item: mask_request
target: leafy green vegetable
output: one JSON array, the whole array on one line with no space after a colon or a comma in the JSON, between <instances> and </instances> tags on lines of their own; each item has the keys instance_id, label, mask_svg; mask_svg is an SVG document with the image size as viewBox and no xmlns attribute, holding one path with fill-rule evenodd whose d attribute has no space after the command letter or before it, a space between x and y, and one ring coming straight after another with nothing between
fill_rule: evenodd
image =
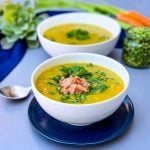
<instances>
[{"instance_id":1,"label":"leafy green vegetable","mask_svg":"<svg viewBox=\"0 0 150 150\"><path fill-rule=\"evenodd\" d=\"M84 40L86 40L90 38L89 32L85 30L80 29L76 29L74 30L73 30L67 33L67 37L71 39Z\"/></svg>"},{"instance_id":2,"label":"leafy green vegetable","mask_svg":"<svg viewBox=\"0 0 150 150\"><path fill-rule=\"evenodd\" d=\"M63 71L66 77L67 76L72 76L70 75L74 76L78 76L82 78L85 77L83 78L88 78L93 75L92 74L92 73L86 70L84 67L75 65L76 66L68 67L64 67L63 65L61 71Z\"/></svg>"},{"instance_id":3,"label":"leafy green vegetable","mask_svg":"<svg viewBox=\"0 0 150 150\"><path fill-rule=\"evenodd\" d=\"M2 34L6 36L1 40L1 43L2 47L8 49L12 47L14 43L20 39L25 39L29 48L34 48L39 46L39 43L37 37L36 28L38 24L41 20L45 18L45 15L41 15L37 16L36 15L35 9L31 2L28 0L29 1L25 1L23 4L19 3L15 3L17 4L9 3L12 1L6 2L8 3L1 4L1 8L3 5L3 9L1 10L3 15L1 15L0 20L0 29Z\"/></svg>"}]
</instances>

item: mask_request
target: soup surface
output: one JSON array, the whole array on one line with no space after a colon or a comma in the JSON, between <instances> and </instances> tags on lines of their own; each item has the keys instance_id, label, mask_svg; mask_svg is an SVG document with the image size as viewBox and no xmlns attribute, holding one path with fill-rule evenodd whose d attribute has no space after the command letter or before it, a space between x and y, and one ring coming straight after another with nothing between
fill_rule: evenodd
<instances>
[{"instance_id":1,"label":"soup surface","mask_svg":"<svg viewBox=\"0 0 150 150\"><path fill-rule=\"evenodd\" d=\"M48 97L54 100L66 103L81 104L88 104L103 101L116 95L121 92L124 88L124 83L122 79L117 74L110 70L101 66L85 63L69 63L67 64L59 65L48 69L41 73L38 77L35 83L36 86L39 91L40 92L47 97Z\"/></svg>"},{"instance_id":2,"label":"soup surface","mask_svg":"<svg viewBox=\"0 0 150 150\"><path fill-rule=\"evenodd\" d=\"M112 36L112 34L108 31L105 29L98 26L86 24L62 24L64 25L59 25L48 29L44 34L44 38L45 37L50 40L53 41L60 43L67 44L79 45L92 44L105 41L111 38Z\"/></svg>"}]
</instances>

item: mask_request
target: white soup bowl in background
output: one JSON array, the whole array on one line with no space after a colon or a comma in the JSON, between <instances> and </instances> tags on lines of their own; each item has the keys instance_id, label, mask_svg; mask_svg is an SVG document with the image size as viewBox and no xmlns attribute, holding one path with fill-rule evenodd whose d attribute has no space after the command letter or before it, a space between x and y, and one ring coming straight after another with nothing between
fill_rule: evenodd
<instances>
[{"instance_id":1,"label":"white soup bowl in background","mask_svg":"<svg viewBox=\"0 0 150 150\"><path fill-rule=\"evenodd\" d=\"M94 13L80 12L75 12L71 13L66 13L50 17L49 18L44 20L38 25L37 30L39 40L43 48L49 55L54 56L70 53L94 53L98 54L105 55L109 54L114 48L119 38L119 37L121 30L120 26L117 21L109 17L102 15ZM64 44L52 41L48 39L43 36L44 32L50 28L60 25L64 24L68 24L69 23L73 23L84 24L95 25L103 28L107 30L112 33L112 37L106 41L93 44L82 45Z\"/></svg>"}]
</instances>

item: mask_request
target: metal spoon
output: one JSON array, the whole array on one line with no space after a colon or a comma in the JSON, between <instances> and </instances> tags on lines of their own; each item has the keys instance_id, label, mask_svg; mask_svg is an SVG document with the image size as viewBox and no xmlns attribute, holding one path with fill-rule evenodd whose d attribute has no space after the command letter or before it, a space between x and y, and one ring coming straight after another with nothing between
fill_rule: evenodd
<instances>
[{"instance_id":1,"label":"metal spoon","mask_svg":"<svg viewBox=\"0 0 150 150\"><path fill-rule=\"evenodd\" d=\"M19 100L23 99L27 97L31 91L32 90L31 87L25 87L27 88L15 85L13 86L9 86L1 87L0 90L0 95L5 98L7 99L14 100Z\"/></svg>"}]
</instances>

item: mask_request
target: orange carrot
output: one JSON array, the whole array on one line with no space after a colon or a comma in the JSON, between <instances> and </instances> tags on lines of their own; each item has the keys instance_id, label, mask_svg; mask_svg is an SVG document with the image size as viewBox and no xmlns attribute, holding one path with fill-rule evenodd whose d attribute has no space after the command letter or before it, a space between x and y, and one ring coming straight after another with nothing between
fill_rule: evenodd
<instances>
[{"instance_id":1,"label":"orange carrot","mask_svg":"<svg viewBox=\"0 0 150 150\"><path fill-rule=\"evenodd\" d=\"M138 21L133 18L129 17L127 13L120 13L117 15L117 19L125 22L133 26L144 26L144 24Z\"/></svg>"},{"instance_id":2,"label":"orange carrot","mask_svg":"<svg viewBox=\"0 0 150 150\"><path fill-rule=\"evenodd\" d=\"M144 16L138 12L133 10L131 12L130 10L127 14L127 16L133 18L138 21L142 23L146 26L150 27L150 19Z\"/></svg>"}]
</instances>

